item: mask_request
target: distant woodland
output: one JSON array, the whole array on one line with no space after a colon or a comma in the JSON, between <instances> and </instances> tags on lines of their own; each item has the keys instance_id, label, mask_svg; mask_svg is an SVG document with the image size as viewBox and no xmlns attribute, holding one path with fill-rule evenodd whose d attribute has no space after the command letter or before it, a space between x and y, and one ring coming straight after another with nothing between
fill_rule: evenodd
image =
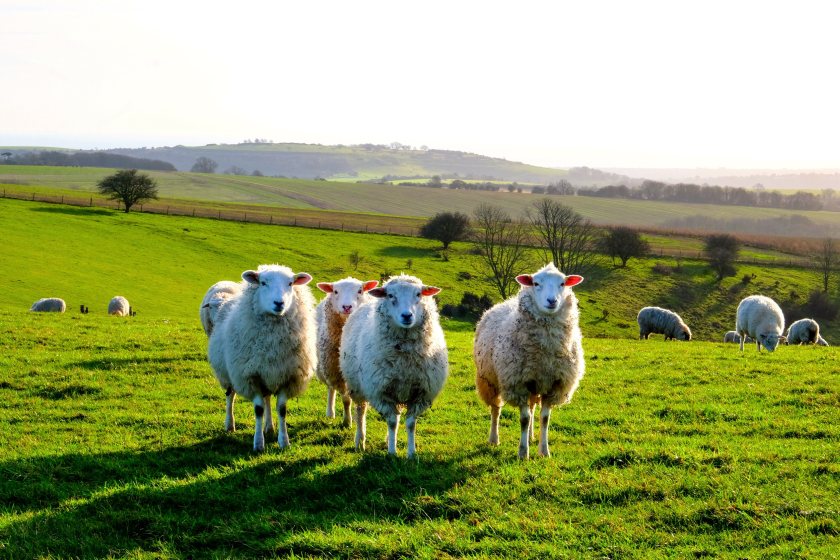
<instances>
[{"instance_id":1,"label":"distant woodland","mask_svg":"<svg viewBox=\"0 0 840 560\"><path fill-rule=\"evenodd\" d=\"M143 170L170 171L177 170L172 164L164 161L140 158L104 152L92 151L78 152L40 151L15 154L8 152L3 152L0 156L0 164L17 165L68 166L114 168L131 168Z\"/></svg>"}]
</instances>

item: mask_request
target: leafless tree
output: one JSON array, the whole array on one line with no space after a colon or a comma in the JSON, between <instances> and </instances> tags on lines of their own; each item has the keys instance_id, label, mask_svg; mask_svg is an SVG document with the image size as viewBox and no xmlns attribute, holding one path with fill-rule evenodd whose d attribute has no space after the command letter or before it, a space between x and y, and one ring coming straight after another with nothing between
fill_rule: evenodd
<instances>
[{"instance_id":1,"label":"leafless tree","mask_svg":"<svg viewBox=\"0 0 840 560\"><path fill-rule=\"evenodd\" d=\"M840 263L840 254L838 254L838 244L833 238L826 238L817 252L813 257L815 263L822 276L823 286L823 292L828 293L830 282L833 274Z\"/></svg>"},{"instance_id":2,"label":"leafless tree","mask_svg":"<svg viewBox=\"0 0 840 560\"><path fill-rule=\"evenodd\" d=\"M503 299L509 298L517 287L516 276L522 274L527 264L527 246L529 234L527 225L519 220L515 220L502 208L488 204L481 204L474 210L474 225L473 241L481 256L481 272L489 277Z\"/></svg>"},{"instance_id":3,"label":"leafless tree","mask_svg":"<svg viewBox=\"0 0 840 560\"><path fill-rule=\"evenodd\" d=\"M548 198L544 198L534 203L527 213L528 217L540 240L546 261L551 261L564 273L585 274L600 263L601 257L595 250L599 236L599 231L590 220L586 219L570 207Z\"/></svg>"}]
</instances>

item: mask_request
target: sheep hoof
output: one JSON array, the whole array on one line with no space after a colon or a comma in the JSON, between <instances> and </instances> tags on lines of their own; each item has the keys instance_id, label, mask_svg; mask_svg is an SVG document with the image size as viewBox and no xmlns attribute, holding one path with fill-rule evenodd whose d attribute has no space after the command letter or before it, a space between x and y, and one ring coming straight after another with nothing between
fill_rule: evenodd
<instances>
[{"instance_id":1,"label":"sheep hoof","mask_svg":"<svg viewBox=\"0 0 840 560\"><path fill-rule=\"evenodd\" d=\"M494 437L491 436L488 440L488 443L493 446L498 446L500 442L498 436Z\"/></svg>"},{"instance_id":2,"label":"sheep hoof","mask_svg":"<svg viewBox=\"0 0 840 560\"><path fill-rule=\"evenodd\" d=\"M529 450L528 448L524 446L520 446L519 449L519 458L523 460L525 460L529 459Z\"/></svg>"},{"instance_id":3,"label":"sheep hoof","mask_svg":"<svg viewBox=\"0 0 840 560\"><path fill-rule=\"evenodd\" d=\"M547 449L543 449L542 447L540 447L539 452L540 456L545 457L549 457L551 456L550 451L546 448Z\"/></svg>"}]
</instances>

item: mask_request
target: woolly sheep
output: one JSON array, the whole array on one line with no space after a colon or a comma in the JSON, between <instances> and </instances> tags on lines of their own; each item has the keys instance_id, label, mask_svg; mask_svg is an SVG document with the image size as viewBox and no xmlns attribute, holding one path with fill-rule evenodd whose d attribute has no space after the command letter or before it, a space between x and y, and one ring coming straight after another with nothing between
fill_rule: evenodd
<instances>
[{"instance_id":1,"label":"woolly sheep","mask_svg":"<svg viewBox=\"0 0 840 560\"><path fill-rule=\"evenodd\" d=\"M548 435L551 407L569 403L584 373L585 365L578 319L579 315L576 297L570 288L583 281L582 276L562 274L552 262L533 274L523 274L515 278L521 287L518 294L486 311L477 325L473 351L476 368L476 383L478 394L490 408L491 418L489 441L491 445L499 445L498 425L501 408L506 402L519 407L521 433L518 456L523 459L529 457L529 441L534 435L533 421L536 404L541 404L539 454L550 457Z\"/></svg>"},{"instance_id":2,"label":"woolly sheep","mask_svg":"<svg viewBox=\"0 0 840 560\"><path fill-rule=\"evenodd\" d=\"M367 293L378 299L363 305L349 316L345 324L341 339L339 365L345 377L349 394L356 406L356 449L365 450L367 403L384 416L388 429L387 443L389 454L395 454L398 425L401 412L406 411L407 454L410 459L415 456L415 431L417 417L430 407L436 396L440 393L448 375L448 353L435 302L431 296L440 292L440 288L424 285L420 279L407 275L392 276L382 287L372 289Z\"/></svg>"},{"instance_id":3,"label":"woolly sheep","mask_svg":"<svg viewBox=\"0 0 840 560\"><path fill-rule=\"evenodd\" d=\"M640 332L640 339L648 339L650 334L664 334L666 340L673 339L685 341L691 341L691 332L689 328L683 321L679 315L672 311L658 307L644 307L639 312L637 316Z\"/></svg>"},{"instance_id":4,"label":"woolly sheep","mask_svg":"<svg viewBox=\"0 0 840 560\"><path fill-rule=\"evenodd\" d=\"M60 298L42 298L37 301L31 306L30 311L41 312L53 312L64 313L66 309L66 304L64 300Z\"/></svg>"},{"instance_id":5,"label":"woolly sheep","mask_svg":"<svg viewBox=\"0 0 840 560\"><path fill-rule=\"evenodd\" d=\"M374 300L366 293L378 285L378 281L374 280L363 282L350 276L339 281L318 283L316 287L328 295L318 305L316 309L317 337L317 362L316 375L327 387L328 391L326 413L327 418L335 418L335 397L337 393L341 396L344 408L343 427L349 427L351 422L350 408L351 400L347 392L347 387L339 365L339 349L343 327L350 314L364 304Z\"/></svg>"},{"instance_id":6,"label":"woolly sheep","mask_svg":"<svg viewBox=\"0 0 840 560\"><path fill-rule=\"evenodd\" d=\"M788 329L786 344L800 344L804 343L811 344L817 344L823 346L828 346L828 344L820 335L820 331L818 323L812 319L806 318L793 322Z\"/></svg>"},{"instance_id":7,"label":"woolly sheep","mask_svg":"<svg viewBox=\"0 0 840 560\"><path fill-rule=\"evenodd\" d=\"M750 335L756 342L757 348L760 353L762 345L770 352L774 351L781 340L783 342L787 340L782 334L785 322L783 312L776 302L768 297L760 295L755 295L744 298L739 304L736 313L736 330L741 337L740 348L742 352L746 338Z\"/></svg>"},{"instance_id":8,"label":"woolly sheep","mask_svg":"<svg viewBox=\"0 0 840 560\"><path fill-rule=\"evenodd\" d=\"M241 287L240 283L229 281L220 281L211 286L206 293L203 299L199 310L200 320L206 334L209 337L212 333L214 327L221 319L221 314L231 300L241 293Z\"/></svg>"},{"instance_id":9,"label":"woolly sheep","mask_svg":"<svg viewBox=\"0 0 840 560\"><path fill-rule=\"evenodd\" d=\"M733 331L727 331L724 336L724 343L740 343L740 336L737 331L731 330ZM752 342L752 339L749 337L747 337L746 342Z\"/></svg>"},{"instance_id":10,"label":"woolly sheep","mask_svg":"<svg viewBox=\"0 0 840 560\"><path fill-rule=\"evenodd\" d=\"M229 432L235 429L233 410L235 395L239 394L253 402L256 420L253 449L261 452L265 446L264 432L273 430L271 414L271 395L277 396L278 443L282 449L290 446L286 423L287 401L303 392L311 378L316 365L314 299L307 284L313 277L303 272L295 274L288 267L277 265L260 265L258 270L244 270L241 295L233 299L220 322L216 324L209 339L208 356L214 375L227 395L225 427Z\"/></svg>"},{"instance_id":11,"label":"woolly sheep","mask_svg":"<svg viewBox=\"0 0 840 560\"><path fill-rule=\"evenodd\" d=\"M108 305L108 314L116 316L129 316L130 312L130 306L128 300L122 296L114 296L110 301Z\"/></svg>"}]
</instances>

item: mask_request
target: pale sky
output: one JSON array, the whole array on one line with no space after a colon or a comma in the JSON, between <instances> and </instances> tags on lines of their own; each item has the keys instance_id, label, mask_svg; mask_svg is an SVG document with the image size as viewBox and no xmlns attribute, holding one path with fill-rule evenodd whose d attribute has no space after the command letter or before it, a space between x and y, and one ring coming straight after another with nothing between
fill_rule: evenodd
<instances>
[{"instance_id":1,"label":"pale sky","mask_svg":"<svg viewBox=\"0 0 840 560\"><path fill-rule=\"evenodd\" d=\"M830 1L560 1L357 0L353 1L0 0L0 145L34 145L93 148L236 143L248 138L324 144L392 143L467 151L545 166L638 167L840 168L840 4Z\"/></svg>"}]
</instances>

